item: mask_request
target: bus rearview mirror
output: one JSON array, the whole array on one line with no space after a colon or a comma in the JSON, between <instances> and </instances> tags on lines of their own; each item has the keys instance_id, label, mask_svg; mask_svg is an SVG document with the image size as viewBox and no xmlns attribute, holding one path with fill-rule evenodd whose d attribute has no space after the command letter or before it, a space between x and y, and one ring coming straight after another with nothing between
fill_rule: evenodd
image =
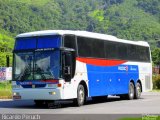
<instances>
[{"instance_id":1,"label":"bus rearview mirror","mask_svg":"<svg viewBox=\"0 0 160 120\"><path fill-rule=\"evenodd\" d=\"M68 52L65 52L64 56L63 54L63 58L64 64L63 62L64 66L63 64L64 67L63 70L64 77L66 80L70 80L72 76L72 54Z\"/></svg>"}]
</instances>

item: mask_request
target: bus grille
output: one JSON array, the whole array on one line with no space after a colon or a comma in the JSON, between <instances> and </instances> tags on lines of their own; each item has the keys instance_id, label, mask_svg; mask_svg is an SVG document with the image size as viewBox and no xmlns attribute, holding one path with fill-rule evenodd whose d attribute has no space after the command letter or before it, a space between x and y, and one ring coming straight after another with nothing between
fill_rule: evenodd
<instances>
[{"instance_id":1,"label":"bus grille","mask_svg":"<svg viewBox=\"0 0 160 120\"><path fill-rule=\"evenodd\" d=\"M22 85L23 88L42 88L46 86L46 84L39 84L35 85Z\"/></svg>"}]
</instances>

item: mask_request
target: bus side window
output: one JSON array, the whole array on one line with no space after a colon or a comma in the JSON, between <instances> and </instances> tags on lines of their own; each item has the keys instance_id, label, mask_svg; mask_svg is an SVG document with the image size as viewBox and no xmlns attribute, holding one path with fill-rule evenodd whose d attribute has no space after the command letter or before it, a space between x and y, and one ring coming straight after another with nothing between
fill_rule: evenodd
<instances>
[{"instance_id":1,"label":"bus side window","mask_svg":"<svg viewBox=\"0 0 160 120\"><path fill-rule=\"evenodd\" d=\"M69 48L71 48L75 50L76 52L76 37L72 35L65 35L64 38L64 47Z\"/></svg>"}]
</instances>

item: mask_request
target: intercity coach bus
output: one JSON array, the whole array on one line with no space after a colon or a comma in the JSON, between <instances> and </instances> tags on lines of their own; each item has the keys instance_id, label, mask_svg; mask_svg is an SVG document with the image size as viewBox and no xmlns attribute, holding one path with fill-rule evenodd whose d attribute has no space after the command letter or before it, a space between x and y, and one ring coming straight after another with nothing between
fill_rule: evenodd
<instances>
[{"instance_id":1,"label":"intercity coach bus","mask_svg":"<svg viewBox=\"0 0 160 120\"><path fill-rule=\"evenodd\" d=\"M116 95L129 100L134 99L140 98L142 91L147 91L152 89L152 69L150 48L148 42L138 41L132 41L120 39L114 36L84 31L56 30L47 30L43 31L38 31L27 33L17 35L13 52L13 79L12 83L13 89L13 100L35 100L36 105L40 105L44 103L52 102L58 100L73 100L75 104L79 106L83 105L86 101L87 96L93 99L105 99L109 95Z\"/></svg>"}]
</instances>

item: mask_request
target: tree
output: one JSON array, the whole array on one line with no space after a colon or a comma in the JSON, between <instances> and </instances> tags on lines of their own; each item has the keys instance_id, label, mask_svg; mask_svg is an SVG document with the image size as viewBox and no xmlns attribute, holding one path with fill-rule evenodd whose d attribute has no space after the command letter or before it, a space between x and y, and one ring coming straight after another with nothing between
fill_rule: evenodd
<instances>
[{"instance_id":1,"label":"tree","mask_svg":"<svg viewBox=\"0 0 160 120\"><path fill-rule=\"evenodd\" d=\"M160 48L155 48L152 52L152 60L154 64L155 65L160 65Z\"/></svg>"}]
</instances>

